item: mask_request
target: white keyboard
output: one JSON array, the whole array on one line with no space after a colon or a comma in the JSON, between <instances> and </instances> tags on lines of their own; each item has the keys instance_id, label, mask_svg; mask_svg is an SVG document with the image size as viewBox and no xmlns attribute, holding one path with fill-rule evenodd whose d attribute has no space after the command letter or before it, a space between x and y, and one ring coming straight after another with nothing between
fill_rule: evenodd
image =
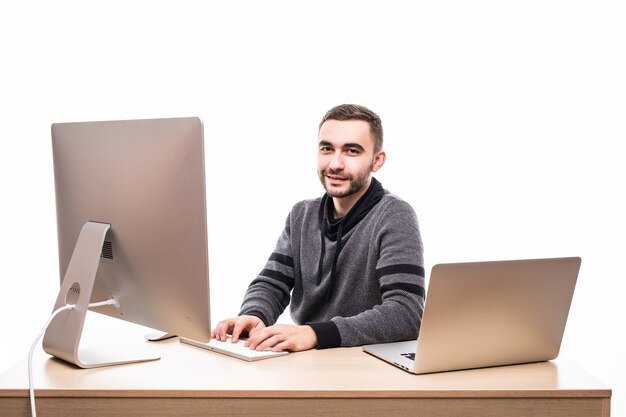
<instances>
[{"instance_id":1,"label":"white keyboard","mask_svg":"<svg viewBox=\"0 0 626 417\"><path fill-rule=\"evenodd\" d=\"M252 361L286 355L289 352L285 351L274 352L269 349L262 351L253 350L245 346L245 340L240 339L236 343L232 343L230 337L224 342L220 341L216 339L212 339L208 342L200 342L190 339L180 338L181 342L212 351L224 354L248 361Z\"/></svg>"}]
</instances>

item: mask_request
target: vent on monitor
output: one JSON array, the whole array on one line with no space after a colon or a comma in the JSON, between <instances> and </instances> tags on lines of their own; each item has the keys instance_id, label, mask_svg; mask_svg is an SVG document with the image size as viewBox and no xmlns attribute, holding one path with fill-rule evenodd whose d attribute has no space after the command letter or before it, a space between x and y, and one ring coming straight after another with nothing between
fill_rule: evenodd
<instances>
[{"instance_id":1,"label":"vent on monitor","mask_svg":"<svg viewBox=\"0 0 626 417\"><path fill-rule=\"evenodd\" d=\"M112 260L114 259L113 254L112 242L108 241L104 241L101 254L101 258L106 259Z\"/></svg>"}]
</instances>

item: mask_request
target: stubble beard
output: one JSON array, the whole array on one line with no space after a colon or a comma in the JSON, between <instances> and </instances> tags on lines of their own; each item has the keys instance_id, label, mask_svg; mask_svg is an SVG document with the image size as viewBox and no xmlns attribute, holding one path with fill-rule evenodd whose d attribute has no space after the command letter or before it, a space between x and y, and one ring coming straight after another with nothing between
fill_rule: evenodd
<instances>
[{"instance_id":1,"label":"stubble beard","mask_svg":"<svg viewBox=\"0 0 626 417\"><path fill-rule=\"evenodd\" d=\"M351 175L347 175L343 173L329 168L328 170L324 170L319 173L319 178L326 192L330 197L337 198L343 198L351 196L362 190L367 184L371 173L371 169L355 177ZM349 186L347 190L335 189L327 185L326 180L327 180L326 175L338 175L340 176L349 182Z\"/></svg>"}]
</instances>

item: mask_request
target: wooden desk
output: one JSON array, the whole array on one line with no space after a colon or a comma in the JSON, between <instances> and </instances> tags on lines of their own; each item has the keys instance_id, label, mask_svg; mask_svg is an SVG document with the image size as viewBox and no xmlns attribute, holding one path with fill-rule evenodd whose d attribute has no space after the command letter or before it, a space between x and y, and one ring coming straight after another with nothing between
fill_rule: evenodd
<instances>
[{"instance_id":1,"label":"wooden desk","mask_svg":"<svg viewBox=\"0 0 626 417\"><path fill-rule=\"evenodd\" d=\"M175 339L158 343L140 342L145 350L163 356L160 361L88 370L74 368L39 351L33 363L38 415L71 417L112 416L353 416L498 416L609 416L611 391L575 364L563 359L551 362L415 376L389 365L365 353L359 348L344 348L296 353L287 356L249 363L180 343ZM0 376L0 416L30 416L26 359Z\"/></svg>"}]
</instances>

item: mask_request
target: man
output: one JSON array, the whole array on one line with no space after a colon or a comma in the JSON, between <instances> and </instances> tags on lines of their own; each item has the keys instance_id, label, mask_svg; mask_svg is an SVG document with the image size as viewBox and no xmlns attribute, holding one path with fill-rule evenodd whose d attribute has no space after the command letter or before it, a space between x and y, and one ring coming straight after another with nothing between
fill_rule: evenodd
<instances>
[{"instance_id":1,"label":"man","mask_svg":"<svg viewBox=\"0 0 626 417\"><path fill-rule=\"evenodd\" d=\"M221 321L212 332L212 337L224 341L229 333L235 343L243 333L250 335L245 345L257 350L267 349L296 351L416 339L418 335L424 304L424 282L423 249L416 216L410 205L385 190L372 175L384 165L387 156L382 149L383 132L380 118L368 108L356 105L340 105L328 111L318 127L318 175L326 192L323 197L298 203L292 208L277 244L265 267L248 288L238 317ZM296 324L274 324L289 303L292 317Z\"/></svg>"}]
</instances>

